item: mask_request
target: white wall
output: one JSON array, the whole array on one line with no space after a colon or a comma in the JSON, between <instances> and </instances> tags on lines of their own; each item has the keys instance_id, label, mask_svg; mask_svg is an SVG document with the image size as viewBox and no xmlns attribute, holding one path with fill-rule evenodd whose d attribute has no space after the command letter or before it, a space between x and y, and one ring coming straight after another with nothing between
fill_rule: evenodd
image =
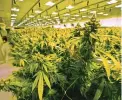
<instances>
[{"instance_id":1,"label":"white wall","mask_svg":"<svg viewBox=\"0 0 122 100\"><path fill-rule=\"evenodd\" d=\"M101 26L106 27L121 27L122 25L122 17L118 17L120 18L113 18L105 19L101 19L100 22ZM64 27L64 24L56 25L53 26L56 28L72 28L72 27L70 23L66 23L66 25L65 23L66 27ZM79 23L83 28L84 26L84 24L86 21L82 22L79 22ZM74 26L76 26L78 22L74 22L74 24L73 22Z\"/></svg>"},{"instance_id":2,"label":"white wall","mask_svg":"<svg viewBox=\"0 0 122 100\"><path fill-rule=\"evenodd\" d=\"M100 20L101 26L114 27L121 27L122 25L122 17L118 18L113 18Z\"/></svg>"}]
</instances>

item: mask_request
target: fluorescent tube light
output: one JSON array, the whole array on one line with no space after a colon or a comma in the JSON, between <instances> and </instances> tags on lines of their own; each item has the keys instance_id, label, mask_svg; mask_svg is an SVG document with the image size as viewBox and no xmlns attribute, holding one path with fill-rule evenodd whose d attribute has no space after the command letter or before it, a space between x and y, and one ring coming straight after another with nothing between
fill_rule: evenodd
<instances>
[{"instance_id":1,"label":"fluorescent tube light","mask_svg":"<svg viewBox=\"0 0 122 100\"><path fill-rule=\"evenodd\" d=\"M47 19L50 20L52 19Z\"/></svg>"},{"instance_id":2,"label":"fluorescent tube light","mask_svg":"<svg viewBox=\"0 0 122 100\"><path fill-rule=\"evenodd\" d=\"M76 18L72 18L70 19L74 19Z\"/></svg>"},{"instance_id":3,"label":"fluorescent tube light","mask_svg":"<svg viewBox=\"0 0 122 100\"><path fill-rule=\"evenodd\" d=\"M73 9L75 7L71 5L70 5L65 8L69 9Z\"/></svg>"},{"instance_id":4,"label":"fluorescent tube light","mask_svg":"<svg viewBox=\"0 0 122 100\"><path fill-rule=\"evenodd\" d=\"M36 15L37 14L39 14L43 11L39 10L35 10Z\"/></svg>"},{"instance_id":5,"label":"fluorescent tube light","mask_svg":"<svg viewBox=\"0 0 122 100\"><path fill-rule=\"evenodd\" d=\"M12 14L11 16L16 17L17 15L16 14Z\"/></svg>"},{"instance_id":6,"label":"fluorescent tube light","mask_svg":"<svg viewBox=\"0 0 122 100\"><path fill-rule=\"evenodd\" d=\"M59 14L56 12L51 13L54 15L55 15Z\"/></svg>"},{"instance_id":7,"label":"fluorescent tube light","mask_svg":"<svg viewBox=\"0 0 122 100\"><path fill-rule=\"evenodd\" d=\"M17 19L15 18L10 18L13 19Z\"/></svg>"},{"instance_id":8,"label":"fluorescent tube light","mask_svg":"<svg viewBox=\"0 0 122 100\"><path fill-rule=\"evenodd\" d=\"M39 18L38 20L43 20Z\"/></svg>"},{"instance_id":9,"label":"fluorescent tube light","mask_svg":"<svg viewBox=\"0 0 122 100\"><path fill-rule=\"evenodd\" d=\"M102 14L106 16L109 14Z\"/></svg>"},{"instance_id":10,"label":"fluorescent tube light","mask_svg":"<svg viewBox=\"0 0 122 100\"><path fill-rule=\"evenodd\" d=\"M25 0L18 0L22 2L23 1Z\"/></svg>"},{"instance_id":11,"label":"fluorescent tube light","mask_svg":"<svg viewBox=\"0 0 122 100\"><path fill-rule=\"evenodd\" d=\"M80 15L75 15L73 16L78 17Z\"/></svg>"},{"instance_id":12,"label":"fluorescent tube light","mask_svg":"<svg viewBox=\"0 0 122 100\"><path fill-rule=\"evenodd\" d=\"M67 13L63 15L68 16L71 15Z\"/></svg>"},{"instance_id":13,"label":"fluorescent tube light","mask_svg":"<svg viewBox=\"0 0 122 100\"><path fill-rule=\"evenodd\" d=\"M83 11L81 12L86 11L87 11L87 9L82 9L79 11Z\"/></svg>"},{"instance_id":14,"label":"fluorescent tube light","mask_svg":"<svg viewBox=\"0 0 122 100\"><path fill-rule=\"evenodd\" d=\"M54 17L56 19L60 17Z\"/></svg>"},{"instance_id":15,"label":"fluorescent tube light","mask_svg":"<svg viewBox=\"0 0 122 100\"><path fill-rule=\"evenodd\" d=\"M96 13L96 11L92 11L89 13Z\"/></svg>"},{"instance_id":16,"label":"fluorescent tube light","mask_svg":"<svg viewBox=\"0 0 122 100\"><path fill-rule=\"evenodd\" d=\"M28 16L31 18L32 18L35 16L33 15Z\"/></svg>"},{"instance_id":17,"label":"fluorescent tube light","mask_svg":"<svg viewBox=\"0 0 122 100\"><path fill-rule=\"evenodd\" d=\"M96 13L100 15L104 13L102 12L98 12L100 13Z\"/></svg>"},{"instance_id":18,"label":"fluorescent tube light","mask_svg":"<svg viewBox=\"0 0 122 100\"><path fill-rule=\"evenodd\" d=\"M84 18L88 16L82 16Z\"/></svg>"},{"instance_id":19,"label":"fluorescent tube light","mask_svg":"<svg viewBox=\"0 0 122 100\"><path fill-rule=\"evenodd\" d=\"M112 0L106 3L110 4L113 4L117 2L116 0Z\"/></svg>"},{"instance_id":20,"label":"fluorescent tube light","mask_svg":"<svg viewBox=\"0 0 122 100\"><path fill-rule=\"evenodd\" d=\"M117 8L122 8L122 4L115 6Z\"/></svg>"},{"instance_id":21,"label":"fluorescent tube light","mask_svg":"<svg viewBox=\"0 0 122 100\"><path fill-rule=\"evenodd\" d=\"M19 10L19 8L14 7L10 9L13 11L14 11L18 12Z\"/></svg>"},{"instance_id":22,"label":"fluorescent tube light","mask_svg":"<svg viewBox=\"0 0 122 100\"><path fill-rule=\"evenodd\" d=\"M50 6L54 6L52 5L56 4L51 1L50 1L45 4L45 5Z\"/></svg>"}]
</instances>

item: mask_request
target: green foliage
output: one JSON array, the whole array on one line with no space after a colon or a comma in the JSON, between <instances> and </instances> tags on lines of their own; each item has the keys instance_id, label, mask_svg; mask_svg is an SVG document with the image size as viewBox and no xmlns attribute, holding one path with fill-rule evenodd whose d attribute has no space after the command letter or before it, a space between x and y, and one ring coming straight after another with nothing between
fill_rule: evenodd
<instances>
[{"instance_id":1,"label":"green foliage","mask_svg":"<svg viewBox=\"0 0 122 100\"><path fill-rule=\"evenodd\" d=\"M110 29L107 31L101 28L99 30L99 24L94 15L91 20L85 24L85 28L79 28L79 27L74 30L68 29L38 28L29 28L21 30L16 30L16 32L12 32L9 37L10 43L14 44L11 55L15 58L15 62L12 64L18 67L23 67L18 71L13 73L13 75L10 79L0 82L0 90L9 91L13 92L15 96L16 96L18 100L73 100L120 100L120 59L119 60L120 54L119 52L120 48L120 36L118 35L118 31L110 31L113 29ZM79 30L77 35L77 29ZM73 30L73 34L71 34ZM98 57L100 60L99 62Z\"/></svg>"}]
</instances>

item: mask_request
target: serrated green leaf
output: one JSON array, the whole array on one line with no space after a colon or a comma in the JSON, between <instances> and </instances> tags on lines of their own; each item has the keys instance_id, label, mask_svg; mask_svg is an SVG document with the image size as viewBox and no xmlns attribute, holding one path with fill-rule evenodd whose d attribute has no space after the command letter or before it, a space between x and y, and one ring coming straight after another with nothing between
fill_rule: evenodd
<instances>
[{"instance_id":1,"label":"serrated green leaf","mask_svg":"<svg viewBox=\"0 0 122 100\"><path fill-rule=\"evenodd\" d=\"M93 99L94 100L99 100L99 99L101 96L104 88L104 84L105 80L103 78L97 90Z\"/></svg>"},{"instance_id":2,"label":"serrated green leaf","mask_svg":"<svg viewBox=\"0 0 122 100\"><path fill-rule=\"evenodd\" d=\"M109 79L110 75L110 65L109 67L107 59L101 56L104 66L104 68L105 68L108 79Z\"/></svg>"},{"instance_id":3,"label":"serrated green leaf","mask_svg":"<svg viewBox=\"0 0 122 100\"><path fill-rule=\"evenodd\" d=\"M43 96L43 92L44 88L43 77L41 72L40 75L38 86L38 90L39 100L42 100Z\"/></svg>"},{"instance_id":4,"label":"serrated green leaf","mask_svg":"<svg viewBox=\"0 0 122 100\"><path fill-rule=\"evenodd\" d=\"M44 73L43 72L43 76L47 86L51 89L50 81L49 80L46 74Z\"/></svg>"},{"instance_id":5,"label":"serrated green leaf","mask_svg":"<svg viewBox=\"0 0 122 100\"><path fill-rule=\"evenodd\" d=\"M38 83L40 76L38 75L34 81L34 82L32 86L32 92L34 90Z\"/></svg>"},{"instance_id":6,"label":"serrated green leaf","mask_svg":"<svg viewBox=\"0 0 122 100\"><path fill-rule=\"evenodd\" d=\"M47 72L48 72L47 67L48 66L43 65L44 70Z\"/></svg>"}]
</instances>

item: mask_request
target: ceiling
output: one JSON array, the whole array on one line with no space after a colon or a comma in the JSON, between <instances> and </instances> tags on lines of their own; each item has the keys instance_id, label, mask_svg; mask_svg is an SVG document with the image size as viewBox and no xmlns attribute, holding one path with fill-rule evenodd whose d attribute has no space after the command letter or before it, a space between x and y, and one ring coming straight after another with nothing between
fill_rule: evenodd
<instances>
[{"instance_id":1,"label":"ceiling","mask_svg":"<svg viewBox=\"0 0 122 100\"><path fill-rule=\"evenodd\" d=\"M109 0L22 0L24 1L15 0L15 3L14 0L0 0L0 17L4 17L3 18L8 27L11 23L11 14L17 14L16 21L15 19L14 25L34 25L37 23L39 23L39 25L54 24L55 24L60 21L60 22L64 23L71 22L87 20L92 14L90 12L95 10L97 13L102 12L105 14L109 14L107 15L101 15L97 14L97 16L99 19L115 17L120 17L121 15L121 10L120 8L116 8L114 7L120 4L121 4L121 0L116 0L117 2L113 4L107 4L108 1L111 1ZM11 11L11 7L12 9L16 4L20 10L17 12L16 13ZM39 8L39 1L40 3L40 7L42 10L43 11L39 14L36 14L33 12ZM53 6L46 6L45 3L49 2L47 1L51 1L55 3ZM69 5L73 5L75 7L72 9L67 9L65 8ZM34 15L34 18L30 18L28 16L32 14ZM56 15L52 15L53 12L58 12L58 14ZM88 10L83 12L82 13L81 9L84 9L83 8ZM68 14L67 13L71 15L69 16L64 16L64 14ZM43 20L38 20L36 19L41 19ZM60 18L55 18L55 17L59 17ZM27 20L28 17L30 20ZM80 16L75 16L78 15ZM54 22L56 23L53 23Z\"/></svg>"},{"instance_id":2,"label":"ceiling","mask_svg":"<svg viewBox=\"0 0 122 100\"><path fill-rule=\"evenodd\" d=\"M11 11L11 7L12 3L11 0L0 0L0 17L2 17L4 21L4 22L6 25L10 25L10 21Z\"/></svg>"}]
</instances>

